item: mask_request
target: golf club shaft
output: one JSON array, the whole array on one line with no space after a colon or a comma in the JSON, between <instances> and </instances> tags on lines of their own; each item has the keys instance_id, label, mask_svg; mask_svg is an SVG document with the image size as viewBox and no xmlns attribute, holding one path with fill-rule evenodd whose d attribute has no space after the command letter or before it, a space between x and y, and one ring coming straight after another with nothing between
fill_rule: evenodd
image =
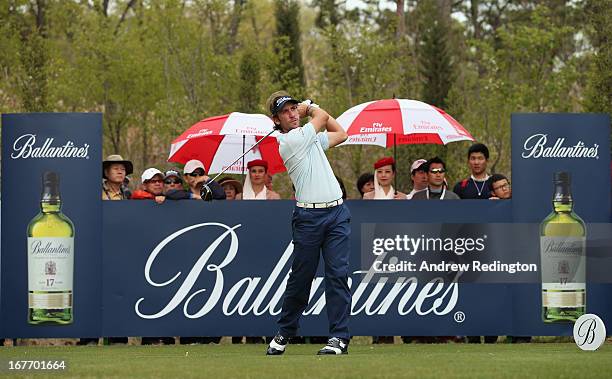
<instances>
[{"instance_id":1,"label":"golf club shaft","mask_svg":"<svg viewBox=\"0 0 612 379\"><path fill-rule=\"evenodd\" d=\"M240 160L253 149L257 146L269 136L277 130L275 129L271 131L252 146L247 150L239 157L234 161L230 164L213 178L209 181L214 181L219 177L224 174L227 170L237 162Z\"/></svg>"}]
</instances>

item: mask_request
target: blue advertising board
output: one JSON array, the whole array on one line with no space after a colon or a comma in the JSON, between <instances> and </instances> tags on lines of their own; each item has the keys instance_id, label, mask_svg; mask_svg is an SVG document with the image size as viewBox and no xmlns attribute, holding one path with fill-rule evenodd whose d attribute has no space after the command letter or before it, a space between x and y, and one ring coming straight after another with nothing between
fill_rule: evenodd
<instances>
[{"instance_id":1,"label":"blue advertising board","mask_svg":"<svg viewBox=\"0 0 612 379\"><path fill-rule=\"evenodd\" d=\"M553 173L558 172L568 172L571 176L571 190L574 203L574 211L587 223L608 223L610 219L610 116L605 114L546 114L518 113L511 116L512 148L512 158L513 222L539 223L552 211L553 183ZM605 284L592 284L587 290L587 311L594 313L601 312L596 296L605 299L612 293L612 287ZM516 313L514 325L519 335L527 335L539 321L529 317L529 312ZM530 309L540 303L541 299L528 296L515 296L515 306L521 309ZM524 284L516 288L523 287L524 294L533 294L538 286ZM597 267L593 264L587 264L587 277L594 276L590 273ZM551 324L550 329L559 327ZM587 239L590 234L587 227ZM543 335L556 334L552 332Z\"/></svg>"},{"instance_id":2,"label":"blue advertising board","mask_svg":"<svg viewBox=\"0 0 612 379\"><path fill-rule=\"evenodd\" d=\"M101 323L102 273L100 269L102 254L102 213L100 197L102 115L98 113L82 114L55 114L40 113L36 114L2 114L2 230L1 303L0 332L6 335L38 337L81 336L85 337L101 335ZM28 225L41 209L42 174L46 171L53 171L59 175L59 187L63 211L72 221L75 227L74 246L74 323L57 327L28 324L28 262L27 233Z\"/></svg>"}]
</instances>

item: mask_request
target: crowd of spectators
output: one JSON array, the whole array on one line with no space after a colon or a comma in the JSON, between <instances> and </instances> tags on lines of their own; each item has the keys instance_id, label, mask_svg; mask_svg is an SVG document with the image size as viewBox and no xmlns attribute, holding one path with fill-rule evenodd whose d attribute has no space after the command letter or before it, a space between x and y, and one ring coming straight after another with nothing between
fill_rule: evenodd
<instances>
[{"instance_id":1,"label":"crowd of spectators","mask_svg":"<svg viewBox=\"0 0 612 379\"><path fill-rule=\"evenodd\" d=\"M207 183L212 190L213 200L274 200L281 199L281 195L273 190L272 182L273 178L268 172L268 161L257 159L247 163L248 173L243 183L229 176L221 178L218 182L210 179L202 162L194 159L186 162L182 173L176 169L169 169L165 173L154 167L147 168L141 173L140 183L134 191L129 190L129 175L133 173L133 164L119 155L110 155L103 161L102 184L102 200L148 199L161 203L167 200L201 200L200 191L203 184ZM457 182L451 190L446 179L447 167L445 162L439 157L415 160L410 166L411 190L406 194L394 188L394 181L397 171L397 164L392 157L384 157L374 163L373 172L363 173L357 180L356 187L362 199L371 200L435 200L488 199L495 200L511 198L511 187L508 178L502 174L496 173L491 175L487 172L489 155L488 149L484 144L476 143L469 148L466 161L470 171L470 176ZM343 199L347 197L342 178L337 178L343 189Z\"/></svg>"}]
</instances>

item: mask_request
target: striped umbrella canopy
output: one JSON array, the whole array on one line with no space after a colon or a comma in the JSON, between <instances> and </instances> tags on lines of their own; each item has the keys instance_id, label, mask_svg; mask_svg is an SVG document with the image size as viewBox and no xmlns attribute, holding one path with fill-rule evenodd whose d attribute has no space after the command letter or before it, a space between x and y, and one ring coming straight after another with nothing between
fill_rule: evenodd
<instances>
[{"instance_id":1,"label":"striped umbrella canopy","mask_svg":"<svg viewBox=\"0 0 612 379\"><path fill-rule=\"evenodd\" d=\"M362 144L375 145L383 147L389 147L401 144L447 144L451 142L468 140L475 141L471 134L451 116L441 109L417 100L401 99L386 99L382 100L372 101L357 105L344 112L337 120L346 131L350 138L343 144L347 145Z\"/></svg>"},{"instance_id":2,"label":"striped umbrella canopy","mask_svg":"<svg viewBox=\"0 0 612 379\"><path fill-rule=\"evenodd\" d=\"M242 174L246 172L246 163L255 159L263 159L268 161L270 174L286 171L278 151L278 143L275 137L278 132L274 133L246 155L244 159L230 166L230 164L263 137L273 130L274 124L270 118L261 114L251 114L234 112L229 114L207 118L200 121L190 127L172 142L168 161L182 163L195 159L202 161L210 174L220 172L226 168L228 173Z\"/></svg>"}]
</instances>

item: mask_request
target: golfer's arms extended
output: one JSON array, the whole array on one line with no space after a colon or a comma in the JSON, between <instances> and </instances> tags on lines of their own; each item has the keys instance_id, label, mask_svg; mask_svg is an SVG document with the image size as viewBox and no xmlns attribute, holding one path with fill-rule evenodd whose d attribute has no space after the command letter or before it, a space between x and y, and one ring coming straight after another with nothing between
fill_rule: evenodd
<instances>
[{"instance_id":1,"label":"golfer's arms extended","mask_svg":"<svg viewBox=\"0 0 612 379\"><path fill-rule=\"evenodd\" d=\"M326 126L330 148L335 146L347 140L348 136L346 132L336 120L336 119L330 116Z\"/></svg>"}]
</instances>

